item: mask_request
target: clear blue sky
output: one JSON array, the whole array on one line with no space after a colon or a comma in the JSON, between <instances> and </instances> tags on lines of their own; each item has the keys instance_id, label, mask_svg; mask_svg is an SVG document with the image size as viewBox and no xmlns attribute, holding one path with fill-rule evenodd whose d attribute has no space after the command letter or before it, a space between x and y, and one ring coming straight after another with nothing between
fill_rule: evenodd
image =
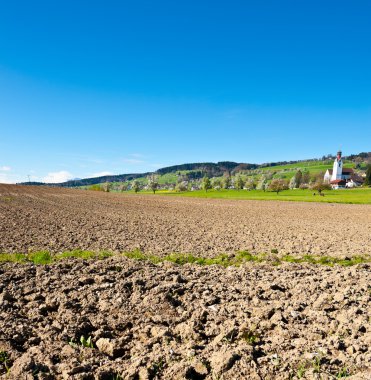
<instances>
[{"instance_id":1,"label":"clear blue sky","mask_svg":"<svg viewBox=\"0 0 371 380\"><path fill-rule=\"evenodd\" d=\"M335 152L341 146L345 155L371 149L371 2L354 0L250 1L189 0L81 1L24 1L0 1L0 182L26 181L29 174L33 180L56 180L71 177L86 177L105 172L118 174L151 170L164 166L189 162L226 160L255 163L316 157Z\"/></svg>"}]
</instances>

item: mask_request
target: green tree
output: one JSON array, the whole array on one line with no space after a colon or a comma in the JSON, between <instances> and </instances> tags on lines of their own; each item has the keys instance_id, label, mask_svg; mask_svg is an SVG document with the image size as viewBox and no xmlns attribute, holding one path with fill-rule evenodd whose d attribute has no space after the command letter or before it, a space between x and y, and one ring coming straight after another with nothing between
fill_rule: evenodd
<instances>
[{"instance_id":1,"label":"green tree","mask_svg":"<svg viewBox=\"0 0 371 380\"><path fill-rule=\"evenodd\" d=\"M216 190L220 190L222 183L221 184L221 179L216 177L217 178L213 178L211 182L212 182L212 187Z\"/></svg>"},{"instance_id":2,"label":"green tree","mask_svg":"<svg viewBox=\"0 0 371 380\"><path fill-rule=\"evenodd\" d=\"M241 176L237 176L237 178L235 180L235 187L238 191L239 190L243 189L244 185L244 181L242 177Z\"/></svg>"},{"instance_id":3,"label":"green tree","mask_svg":"<svg viewBox=\"0 0 371 380\"><path fill-rule=\"evenodd\" d=\"M211 190L211 183L210 178L205 175L203 178L202 183L202 188L207 192L210 188Z\"/></svg>"},{"instance_id":4,"label":"green tree","mask_svg":"<svg viewBox=\"0 0 371 380\"><path fill-rule=\"evenodd\" d=\"M366 171L366 175L364 183L364 186L371 186L371 164L368 164L367 167Z\"/></svg>"},{"instance_id":5,"label":"green tree","mask_svg":"<svg viewBox=\"0 0 371 380\"><path fill-rule=\"evenodd\" d=\"M288 188L288 183L286 180L280 179L273 179L270 184L269 186L269 190L276 192L277 194L281 191L289 189Z\"/></svg>"},{"instance_id":6,"label":"green tree","mask_svg":"<svg viewBox=\"0 0 371 380\"><path fill-rule=\"evenodd\" d=\"M138 193L140 190L140 185L139 181L135 180L132 183L132 187L131 185L132 189L136 192L134 193Z\"/></svg>"},{"instance_id":7,"label":"green tree","mask_svg":"<svg viewBox=\"0 0 371 380\"><path fill-rule=\"evenodd\" d=\"M175 188L176 191L178 192L187 191L188 189L188 182L186 181L181 181L183 182L178 182Z\"/></svg>"},{"instance_id":8,"label":"green tree","mask_svg":"<svg viewBox=\"0 0 371 380\"><path fill-rule=\"evenodd\" d=\"M102 185L102 187L104 192L110 192L110 191L112 187L112 183L106 182Z\"/></svg>"},{"instance_id":9,"label":"green tree","mask_svg":"<svg viewBox=\"0 0 371 380\"><path fill-rule=\"evenodd\" d=\"M291 189L295 189L296 187L296 180L295 176L293 176L290 181L289 184L289 188Z\"/></svg>"},{"instance_id":10,"label":"green tree","mask_svg":"<svg viewBox=\"0 0 371 380\"><path fill-rule=\"evenodd\" d=\"M319 194L321 194L323 190L331 190L331 185L323 182L323 180L318 180L320 181L315 182L311 187L312 190L318 191Z\"/></svg>"},{"instance_id":11,"label":"green tree","mask_svg":"<svg viewBox=\"0 0 371 380\"><path fill-rule=\"evenodd\" d=\"M305 169L302 174L302 183L306 183L306 184L310 182L310 174L308 170L306 169Z\"/></svg>"},{"instance_id":12,"label":"green tree","mask_svg":"<svg viewBox=\"0 0 371 380\"><path fill-rule=\"evenodd\" d=\"M157 190L159 186L158 180L157 176L153 175L151 175L148 180L148 188L152 190L154 195Z\"/></svg>"},{"instance_id":13,"label":"green tree","mask_svg":"<svg viewBox=\"0 0 371 380\"><path fill-rule=\"evenodd\" d=\"M257 185L254 179L255 178L250 178L246 181L245 185L246 189L250 191L251 190L252 190L256 189Z\"/></svg>"},{"instance_id":14,"label":"green tree","mask_svg":"<svg viewBox=\"0 0 371 380\"><path fill-rule=\"evenodd\" d=\"M266 189L268 185L267 186L267 181L265 177L266 176L262 176L259 183L258 184L256 188L259 190L263 190L265 192Z\"/></svg>"},{"instance_id":15,"label":"green tree","mask_svg":"<svg viewBox=\"0 0 371 380\"><path fill-rule=\"evenodd\" d=\"M295 174L295 188L299 188L302 182L303 175L301 171L299 169Z\"/></svg>"},{"instance_id":16,"label":"green tree","mask_svg":"<svg viewBox=\"0 0 371 380\"><path fill-rule=\"evenodd\" d=\"M225 189L229 189L231 186L231 177L228 175L224 177L223 182L223 188Z\"/></svg>"}]
</instances>

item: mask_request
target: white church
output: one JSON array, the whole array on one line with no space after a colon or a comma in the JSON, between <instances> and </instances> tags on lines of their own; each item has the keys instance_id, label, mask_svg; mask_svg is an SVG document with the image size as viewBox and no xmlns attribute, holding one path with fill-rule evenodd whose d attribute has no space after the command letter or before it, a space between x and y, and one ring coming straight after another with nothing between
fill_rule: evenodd
<instances>
[{"instance_id":1,"label":"white church","mask_svg":"<svg viewBox=\"0 0 371 380\"><path fill-rule=\"evenodd\" d=\"M364 180L361 177L357 176L351 168L343 168L342 153L341 151L338 151L333 165L333 169L327 169L327 170L324 176L324 182L329 183L333 189L346 188L350 188L360 186Z\"/></svg>"}]
</instances>

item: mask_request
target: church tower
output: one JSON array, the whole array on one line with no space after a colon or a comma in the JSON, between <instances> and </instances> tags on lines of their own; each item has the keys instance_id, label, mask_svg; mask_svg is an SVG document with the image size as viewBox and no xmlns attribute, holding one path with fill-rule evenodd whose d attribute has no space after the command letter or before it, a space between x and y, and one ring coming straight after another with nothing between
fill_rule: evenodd
<instances>
[{"instance_id":1,"label":"church tower","mask_svg":"<svg viewBox=\"0 0 371 380\"><path fill-rule=\"evenodd\" d=\"M342 153L340 150L337 152L337 156L334 162L333 167L333 171L331 179L332 181L334 180L338 180L342 179L342 174L343 164L342 159L341 157Z\"/></svg>"}]
</instances>

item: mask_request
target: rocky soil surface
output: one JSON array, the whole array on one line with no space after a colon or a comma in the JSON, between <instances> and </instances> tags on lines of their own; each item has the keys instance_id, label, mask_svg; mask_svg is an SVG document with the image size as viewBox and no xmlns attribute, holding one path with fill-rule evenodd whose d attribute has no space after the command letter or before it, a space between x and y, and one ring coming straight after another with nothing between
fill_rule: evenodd
<instances>
[{"instance_id":1,"label":"rocky soil surface","mask_svg":"<svg viewBox=\"0 0 371 380\"><path fill-rule=\"evenodd\" d=\"M248 264L241 268L191 265L178 266L172 263L154 264L132 260L118 255L104 260L88 261L72 259L47 266L0 264L0 350L8 356L0 366L0 376L5 379L272 379L332 379L352 374L354 379L370 379L371 350L370 301L371 267L367 264L346 268L288 264L277 267L266 265ZM83 335L85 346L90 337L92 347L86 347L80 342Z\"/></svg>"},{"instance_id":2,"label":"rocky soil surface","mask_svg":"<svg viewBox=\"0 0 371 380\"><path fill-rule=\"evenodd\" d=\"M123 251L138 248L148 253L163 254L177 252L208 256L240 250L248 250L253 253L269 252L276 248L280 253L348 256L359 254L371 254L371 205L357 205L287 202L195 199L177 197L130 195L66 189L0 185L0 252L22 252L44 250L55 252L74 249Z\"/></svg>"},{"instance_id":3,"label":"rocky soil surface","mask_svg":"<svg viewBox=\"0 0 371 380\"><path fill-rule=\"evenodd\" d=\"M351 375L351 379L371 379L371 264L360 264L350 267L287 263L277 266L267 263L247 263L240 267L201 266L188 264L181 266L168 262L157 264L129 259L118 253L139 248L146 252L162 256L171 252L192 253L198 256L212 257L224 252L243 250L259 253L277 249L279 253L327 255L340 257L371 253L371 206L304 203L214 200L114 194L63 189L0 185L0 251L9 253L47 250L54 252L77 249L116 251L117 255L101 260L67 259L48 265L0 263L0 379L98 379L102 380L193 379L219 380L250 379L333 379Z\"/></svg>"}]
</instances>

